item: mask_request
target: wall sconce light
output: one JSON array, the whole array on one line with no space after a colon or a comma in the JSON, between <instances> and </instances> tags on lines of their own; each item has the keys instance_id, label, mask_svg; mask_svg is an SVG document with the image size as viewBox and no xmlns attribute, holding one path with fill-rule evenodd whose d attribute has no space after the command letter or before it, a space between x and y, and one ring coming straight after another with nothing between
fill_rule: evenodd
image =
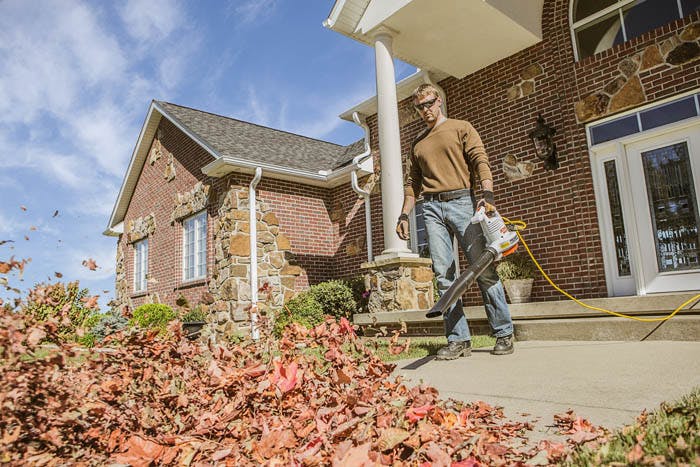
<instances>
[{"instance_id":1,"label":"wall sconce light","mask_svg":"<svg viewBox=\"0 0 700 467\"><path fill-rule=\"evenodd\" d=\"M557 151L556 146L552 139L557 130L545 123L544 119L541 114L538 115L536 127L528 135L533 144L537 157L544 162L544 168L547 170L554 170L558 168L559 164L557 158Z\"/></svg>"}]
</instances>

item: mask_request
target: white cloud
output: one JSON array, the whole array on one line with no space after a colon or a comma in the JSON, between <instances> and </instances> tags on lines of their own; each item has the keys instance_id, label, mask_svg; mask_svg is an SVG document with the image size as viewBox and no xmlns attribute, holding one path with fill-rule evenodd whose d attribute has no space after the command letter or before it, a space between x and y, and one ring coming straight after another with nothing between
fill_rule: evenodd
<instances>
[{"instance_id":1,"label":"white cloud","mask_svg":"<svg viewBox=\"0 0 700 467\"><path fill-rule=\"evenodd\" d=\"M183 21L183 15L181 12L180 2L176 0L129 0L119 9L119 13L126 26L127 30L131 36L142 41L157 41L163 39L180 26Z\"/></svg>"},{"instance_id":2,"label":"white cloud","mask_svg":"<svg viewBox=\"0 0 700 467\"><path fill-rule=\"evenodd\" d=\"M32 2L11 0L0 3L0 60L3 64L4 71L0 81L0 110L4 122L30 123L42 114L70 112L81 95L99 83L103 85L123 79L126 65L126 60L117 40L101 27L97 13L81 3L60 1Z\"/></svg>"},{"instance_id":3,"label":"white cloud","mask_svg":"<svg viewBox=\"0 0 700 467\"><path fill-rule=\"evenodd\" d=\"M278 0L235 0L231 3L229 3L229 10L232 11L240 23L244 24L262 21L273 14L277 6Z\"/></svg>"},{"instance_id":4,"label":"white cloud","mask_svg":"<svg viewBox=\"0 0 700 467\"><path fill-rule=\"evenodd\" d=\"M123 109L112 103L106 102L96 105L88 110L77 115L68 122L67 137L72 137L74 143L86 157L93 159L97 166L108 174L117 177L121 176L131 155L134 140L138 130L129 123L130 115Z\"/></svg>"}]
</instances>

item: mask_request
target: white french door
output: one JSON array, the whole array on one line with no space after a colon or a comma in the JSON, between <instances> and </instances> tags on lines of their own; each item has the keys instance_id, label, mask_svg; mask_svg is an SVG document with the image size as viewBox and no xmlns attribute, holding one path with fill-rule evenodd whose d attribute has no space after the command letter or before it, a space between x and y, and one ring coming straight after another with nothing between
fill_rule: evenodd
<instances>
[{"instance_id":1,"label":"white french door","mask_svg":"<svg viewBox=\"0 0 700 467\"><path fill-rule=\"evenodd\" d=\"M630 178L630 186L639 245L641 249L638 288L647 293L695 290L700 289L700 238L699 234L700 154L700 124L626 145L625 149Z\"/></svg>"},{"instance_id":2,"label":"white french door","mask_svg":"<svg viewBox=\"0 0 700 467\"><path fill-rule=\"evenodd\" d=\"M643 133L594 147L591 152L601 236L609 295L614 296L695 290L700 289L700 122L695 121Z\"/></svg>"}]
</instances>

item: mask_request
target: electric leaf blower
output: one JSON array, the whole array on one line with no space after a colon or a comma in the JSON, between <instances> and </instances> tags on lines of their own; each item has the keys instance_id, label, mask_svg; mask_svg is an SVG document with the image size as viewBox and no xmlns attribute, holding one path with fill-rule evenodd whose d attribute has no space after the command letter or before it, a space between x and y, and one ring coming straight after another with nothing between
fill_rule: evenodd
<instances>
[{"instance_id":1,"label":"electric leaf blower","mask_svg":"<svg viewBox=\"0 0 700 467\"><path fill-rule=\"evenodd\" d=\"M445 292L433 307L426 314L426 318L441 316L460 298L468 287L495 261L514 252L517 248L519 239L517 233L506 226L502 218L493 206L487 205L479 208L471 220L471 224L479 223L481 227L486 240L486 248L479 258L464 271Z\"/></svg>"}]
</instances>

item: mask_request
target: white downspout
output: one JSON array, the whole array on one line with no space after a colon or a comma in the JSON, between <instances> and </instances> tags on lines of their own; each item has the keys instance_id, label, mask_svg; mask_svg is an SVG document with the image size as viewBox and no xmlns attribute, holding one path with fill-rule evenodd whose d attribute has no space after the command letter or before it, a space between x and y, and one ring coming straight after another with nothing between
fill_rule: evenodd
<instances>
[{"instance_id":1,"label":"white downspout","mask_svg":"<svg viewBox=\"0 0 700 467\"><path fill-rule=\"evenodd\" d=\"M256 167L254 176L250 183L249 190L249 219L250 241L250 276L251 298L251 335L254 340L259 340L259 335L257 306L258 298L258 285L257 270L258 266L257 251L257 227L256 204L256 187L262 176L262 167Z\"/></svg>"},{"instance_id":2,"label":"white downspout","mask_svg":"<svg viewBox=\"0 0 700 467\"><path fill-rule=\"evenodd\" d=\"M357 164L363 159L367 157L371 157L371 152L369 140L370 131L365 121L364 114L361 118L359 112L353 112L352 116L355 123L363 128L365 133L364 140L365 151L359 155L353 158L352 164L355 168L351 173L351 183L353 190L364 198L367 254L368 262L371 262L373 258L372 249L371 211L370 204L370 192L359 188L357 173Z\"/></svg>"}]
</instances>

